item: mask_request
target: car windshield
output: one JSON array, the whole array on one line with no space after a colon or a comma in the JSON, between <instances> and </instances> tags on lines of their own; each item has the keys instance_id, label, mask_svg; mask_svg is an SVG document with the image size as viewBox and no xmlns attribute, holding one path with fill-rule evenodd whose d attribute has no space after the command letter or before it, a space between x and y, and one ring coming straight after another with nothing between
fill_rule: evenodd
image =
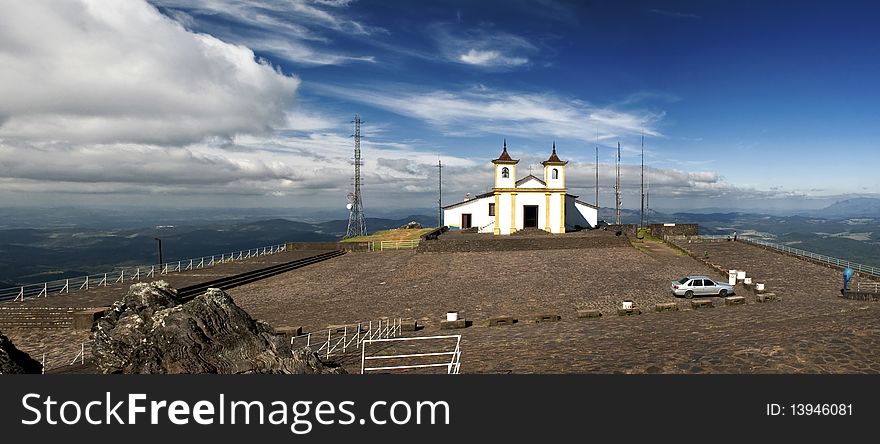
<instances>
[{"instance_id":1,"label":"car windshield","mask_svg":"<svg viewBox=\"0 0 880 444\"><path fill-rule=\"evenodd\" d=\"M685 284L689 279L690 278L685 277L681 279L677 281L677 282L681 284Z\"/></svg>"}]
</instances>

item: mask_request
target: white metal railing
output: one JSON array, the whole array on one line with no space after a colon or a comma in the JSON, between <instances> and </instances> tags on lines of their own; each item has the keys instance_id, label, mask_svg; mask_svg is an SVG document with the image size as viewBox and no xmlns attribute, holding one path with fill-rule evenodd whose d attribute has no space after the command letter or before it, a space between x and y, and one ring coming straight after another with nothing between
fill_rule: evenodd
<instances>
[{"instance_id":1,"label":"white metal railing","mask_svg":"<svg viewBox=\"0 0 880 444\"><path fill-rule=\"evenodd\" d=\"M403 370L425 368L446 368L447 374L459 374L461 362L461 335L448 335L444 336L415 337L386 339L364 340L361 349L361 375L369 372ZM454 348L450 351L444 351L379 355L373 355L367 356L366 351L368 345L379 343L412 342L419 341L434 341L443 340L447 341L455 339ZM422 360L426 358L442 358L442 362L434 362L398 365L382 365L371 367L367 364L374 362L379 362L391 360L408 360L417 359Z\"/></svg>"},{"instance_id":2,"label":"white metal railing","mask_svg":"<svg viewBox=\"0 0 880 444\"><path fill-rule=\"evenodd\" d=\"M479 227L478 232L481 233L492 232L494 231L494 227L495 221L493 220L487 224L483 226Z\"/></svg>"},{"instance_id":3,"label":"white metal railing","mask_svg":"<svg viewBox=\"0 0 880 444\"><path fill-rule=\"evenodd\" d=\"M754 238L742 236L738 236L736 240L756 245L766 247L774 250L784 252L799 257L809 259L816 262L841 267L847 267L851 268L856 272L876 277L880 277L880 267L875 267L812 252ZM726 235L700 235L698 236L666 236L666 240L685 240L718 241L729 237Z\"/></svg>"},{"instance_id":4,"label":"white metal railing","mask_svg":"<svg viewBox=\"0 0 880 444\"><path fill-rule=\"evenodd\" d=\"M780 251L800 257L807 258L817 262L840 267L848 267L859 273L871 275L876 277L880 277L880 267L874 267L820 254L794 248L785 245L768 242L759 239L743 238L739 238L744 241L752 244L767 247L775 250Z\"/></svg>"},{"instance_id":5,"label":"white metal railing","mask_svg":"<svg viewBox=\"0 0 880 444\"><path fill-rule=\"evenodd\" d=\"M417 248L420 242L420 239L414 239L410 240L384 241L369 242L369 251L397 250L406 249L413 249Z\"/></svg>"},{"instance_id":6,"label":"white metal railing","mask_svg":"<svg viewBox=\"0 0 880 444\"><path fill-rule=\"evenodd\" d=\"M382 319L365 323L349 324L331 327L326 330L317 331L291 337L290 343L292 347L298 342L305 342L304 346L311 347L318 346L315 352L329 358L332 354L345 353L351 350L357 350L365 340L370 340L394 338L399 335L402 329L402 318L395 319Z\"/></svg>"},{"instance_id":7,"label":"white metal railing","mask_svg":"<svg viewBox=\"0 0 880 444\"><path fill-rule=\"evenodd\" d=\"M287 244L280 244L270 246L181 260L155 265L121 267L109 272L84 276L0 289L0 301L12 300L21 301L28 297L46 297L50 294L67 294L74 291L84 290L146 279L154 279L159 275L209 267L221 263L227 263L285 251Z\"/></svg>"}]
</instances>

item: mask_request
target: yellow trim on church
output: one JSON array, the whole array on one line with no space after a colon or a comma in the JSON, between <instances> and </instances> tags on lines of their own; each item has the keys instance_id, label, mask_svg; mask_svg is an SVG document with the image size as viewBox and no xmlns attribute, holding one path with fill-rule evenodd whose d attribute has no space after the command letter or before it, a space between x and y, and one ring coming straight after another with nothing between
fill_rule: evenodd
<instances>
[{"instance_id":1,"label":"yellow trim on church","mask_svg":"<svg viewBox=\"0 0 880 444\"><path fill-rule=\"evenodd\" d=\"M494 222L493 235L500 235L500 229L499 225L500 219L500 194L497 192L495 192L494 197Z\"/></svg>"},{"instance_id":2,"label":"yellow trim on church","mask_svg":"<svg viewBox=\"0 0 880 444\"><path fill-rule=\"evenodd\" d=\"M551 193L545 193L545 226L544 230L551 233L550 217L551 213L550 209L551 199L550 200Z\"/></svg>"},{"instance_id":3,"label":"yellow trim on church","mask_svg":"<svg viewBox=\"0 0 880 444\"><path fill-rule=\"evenodd\" d=\"M565 195L564 193L560 195L561 209L560 211L561 217L560 233L565 233Z\"/></svg>"},{"instance_id":4,"label":"yellow trim on church","mask_svg":"<svg viewBox=\"0 0 880 444\"><path fill-rule=\"evenodd\" d=\"M509 234L513 234L516 230L516 198L517 192L511 192L511 225Z\"/></svg>"}]
</instances>

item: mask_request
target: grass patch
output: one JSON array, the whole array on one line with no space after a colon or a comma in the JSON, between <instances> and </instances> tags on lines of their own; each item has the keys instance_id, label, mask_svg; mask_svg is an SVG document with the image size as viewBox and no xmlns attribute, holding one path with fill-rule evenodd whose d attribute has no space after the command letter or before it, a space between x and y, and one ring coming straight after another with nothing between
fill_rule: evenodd
<instances>
[{"instance_id":1,"label":"grass patch","mask_svg":"<svg viewBox=\"0 0 880 444\"><path fill-rule=\"evenodd\" d=\"M342 240L341 242L371 242L390 241L413 240L417 240L423 235L434 230L434 228L424 228L420 229L396 229L382 230L366 236L359 236Z\"/></svg>"}]
</instances>

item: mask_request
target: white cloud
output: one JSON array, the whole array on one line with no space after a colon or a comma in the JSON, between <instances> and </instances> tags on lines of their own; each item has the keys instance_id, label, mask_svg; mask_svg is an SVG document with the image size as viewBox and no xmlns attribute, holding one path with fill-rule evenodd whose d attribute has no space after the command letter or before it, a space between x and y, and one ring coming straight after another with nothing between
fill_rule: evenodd
<instances>
[{"instance_id":1,"label":"white cloud","mask_svg":"<svg viewBox=\"0 0 880 444\"><path fill-rule=\"evenodd\" d=\"M498 30L490 24L484 24L480 28L468 29L443 23L430 26L428 31L434 38L440 51L447 60L458 63L492 69L504 69L527 66L530 62L530 56L538 52L538 48L524 37Z\"/></svg>"},{"instance_id":2,"label":"white cloud","mask_svg":"<svg viewBox=\"0 0 880 444\"><path fill-rule=\"evenodd\" d=\"M28 141L32 139L96 143L130 142L164 144L187 144L212 136L229 137L241 132L264 132L283 122L283 110L291 104L300 80L283 75L267 64L255 61L253 52L245 47L228 44L208 35L191 33L143 1L105 2L93 0L72 0L65 2L7 2L0 17L0 85L0 138Z\"/></svg>"},{"instance_id":3,"label":"white cloud","mask_svg":"<svg viewBox=\"0 0 880 444\"><path fill-rule=\"evenodd\" d=\"M655 126L664 114L645 110L622 111L607 107L599 107L579 99L567 98L547 93L541 93L493 90L485 87L460 91L433 90L425 91L405 85L384 85L359 89L325 85L313 85L315 90L325 94L367 104L406 116L423 120L450 135L484 135L491 134L514 135L530 138L566 138L594 142L598 131L601 140L643 134L651 136L661 136Z\"/></svg>"},{"instance_id":4,"label":"white cloud","mask_svg":"<svg viewBox=\"0 0 880 444\"><path fill-rule=\"evenodd\" d=\"M500 52L492 50L484 51L474 49L470 49L467 53L459 55L459 59L463 62L467 64L487 66L501 65L514 66L522 65L528 63L528 59L523 57L504 57Z\"/></svg>"},{"instance_id":5,"label":"white cloud","mask_svg":"<svg viewBox=\"0 0 880 444\"><path fill-rule=\"evenodd\" d=\"M373 27L346 17L338 10L348 6L350 1L302 0L274 1L256 0L244 2L233 0L148 0L164 9L169 16L189 27L204 31L228 41L245 45L258 51L267 52L300 65L336 65L354 62L375 62L375 56L343 54L330 45L335 35L361 37L387 32L383 28ZM228 21L238 26L227 26ZM219 17L220 24L212 22Z\"/></svg>"}]
</instances>

